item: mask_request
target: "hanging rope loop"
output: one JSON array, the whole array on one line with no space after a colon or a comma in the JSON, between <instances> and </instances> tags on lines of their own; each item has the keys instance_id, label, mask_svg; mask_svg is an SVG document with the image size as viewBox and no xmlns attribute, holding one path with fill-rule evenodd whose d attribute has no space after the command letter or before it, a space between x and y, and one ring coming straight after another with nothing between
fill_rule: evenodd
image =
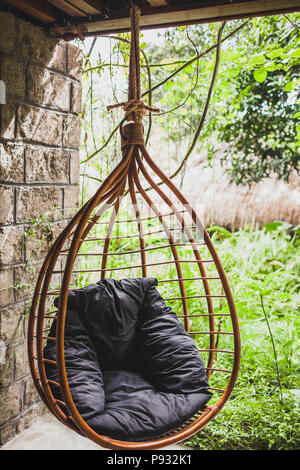
<instances>
[{"instance_id":1,"label":"hanging rope loop","mask_svg":"<svg viewBox=\"0 0 300 470\"><path fill-rule=\"evenodd\" d=\"M125 113L125 120L129 121L130 120L134 121L135 122L140 123L144 115L146 114L147 110L151 112L158 112L161 110L145 105L142 100L136 100L132 99L125 102L120 103L113 105L111 105L107 106L107 110L109 111L115 108L122 107Z\"/></svg>"},{"instance_id":2,"label":"hanging rope loop","mask_svg":"<svg viewBox=\"0 0 300 470\"><path fill-rule=\"evenodd\" d=\"M131 25L131 36L130 55L129 70L128 93L128 101L126 102L118 103L114 105L107 106L108 111L115 108L122 107L125 113L125 121L133 121L139 125L147 111L152 112L159 112L159 109L147 106L141 99L141 85L140 62L140 47L139 42L140 20L141 11L139 7L133 4L132 8L130 9Z\"/></svg>"},{"instance_id":3,"label":"hanging rope loop","mask_svg":"<svg viewBox=\"0 0 300 470\"><path fill-rule=\"evenodd\" d=\"M140 19L141 13L140 8L133 4L130 10L131 28L131 36L130 55L129 70L128 93L128 100L141 100L141 91L140 68L140 46L139 41L140 23Z\"/></svg>"}]
</instances>

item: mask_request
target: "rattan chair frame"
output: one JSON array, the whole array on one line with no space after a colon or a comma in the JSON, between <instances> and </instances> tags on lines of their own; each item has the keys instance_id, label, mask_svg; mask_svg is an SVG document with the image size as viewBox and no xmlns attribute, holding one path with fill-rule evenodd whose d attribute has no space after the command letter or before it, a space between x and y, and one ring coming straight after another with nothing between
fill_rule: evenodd
<instances>
[{"instance_id":1,"label":"rattan chair frame","mask_svg":"<svg viewBox=\"0 0 300 470\"><path fill-rule=\"evenodd\" d=\"M205 314L209 319L209 331L201 332L194 332L190 334L210 334L209 357L207 367L208 378L212 371L230 373L230 378L220 400L212 407L208 407L191 422L185 423L184 427L161 437L142 442L125 442L98 435L86 423L80 415L73 401L69 387L64 357L64 329L68 294L72 270L81 244L93 226L102 216L101 210L90 220L91 213L102 201L118 202L124 190L127 179L133 203L136 203L135 187L156 213L156 217L160 218L168 236L179 278L170 280L179 283L183 305L184 326L189 332L189 316L186 301L188 297L185 292L184 279L175 243L162 215L141 185L137 170L137 166L154 189L170 207L172 203L147 172L141 158L141 154L152 169L175 195L184 206L188 205L187 200L152 160L145 147L132 144L125 149L122 161L102 185L95 195L75 216L54 243L45 260L38 279L29 318L28 337L28 350L30 366L34 382L44 402L59 420L68 426L103 446L112 449L157 449L186 439L206 425L222 408L232 392L238 373L240 358L240 336L237 316L231 291L225 273L215 249L206 230L202 227L205 243L216 267L229 308L230 314L214 314L208 282L203 262L195 242L189 230L185 229L186 234L189 239L203 285L209 313ZM50 283L54 268L64 243L72 232L74 233L71 245L67 253L67 259L60 291L53 294L60 295L56 318L57 322L57 336L53 339L57 346L57 364L59 379L58 384L53 384L47 379L43 349L45 338L45 322L49 316L46 312L47 294L51 294ZM232 370L214 369L213 364L215 354L221 352L234 355ZM232 334L234 338L234 351L215 350L215 338L217 334ZM217 315L222 316L230 315L233 329L232 333L215 331L215 319ZM139 224L141 263L144 277L147 275L147 263L145 257L146 248L140 225ZM108 248L110 237L106 237L103 250L101 276L104 280ZM53 396L51 385L59 386L64 397L64 402L58 402ZM202 225L194 211L191 216L195 224ZM69 414L63 412L60 405L67 409ZM178 216L182 222L180 212L178 210ZM137 214L137 224L141 223ZM36 344L36 356L33 350Z\"/></svg>"},{"instance_id":2,"label":"rattan chair frame","mask_svg":"<svg viewBox=\"0 0 300 470\"><path fill-rule=\"evenodd\" d=\"M53 414L65 425L102 446L111 449L158 449L187 439L211 421L224 406L232 391L238 375L241 347L238 320L233 298L223 267L208 233L193 208L190 213L193 224L202 230L203 240L199 243L194 239L192 231L185 221L183 208L190 207L186 198L151 158L143 141L143 127L135 118L133 123L128 124L122 128L122 160L105 180L92 198L80 209L54 242L46 257L38 277L29 316L28 329L28 353L30 368L34 383L43 401ZM136 266L141 269L142 277L147 277L149 266L163 264L168 262L147 263L146 255L152 248L146 244L147 234L143 232L143 222L137 200L137 194L151 207L152 217L159 222L167 240L172 256L171 262L175 264L177 277L173 279L164 279L160 282L175 282L179 284L180 296L175 298L182 301L182 315L177 316L183 319L185 330L192 335L209 335L209 348L198 350L208 352L208 359L206 368L208 378L214 373L229 375L224 389L211 388L222 395L215 405L207 407L189 419L178 428L158 437L138 442L125 441L98 434L89 427L76 408L69 388L64 352L65 324L68 295L70 288L72 275L78 272L74 266L82 245L95 225L101 223L101 218L109 206L115 207L107 227L106 237L98 239L103 245L101 268L97 271L103 280L108 273L127 268L121 266L112 269L107 267L108 257L119 253L109 251L112 231L115 223L120 223L116 218L128 184L127 192L135 211L135 219L126 222L136 222L138 232L139 248L128 252L140 253L141 264ZM169 209L169 213L178 221L188 240L184 245L191 245L191 260L181 260L176 247L184 244L176 242L171 229L167 224L165 214L161 212L148 191L142 186L141 177L146 181L154 194L160 198ZM207 312L189 315L188 300L201 297L206 299ZM187 295L184 282L189 279L201 280L204 293L192 296ZM190 331L190 320L194 317L208 317L209 331ZM214 366L215 355L225 353L233 356L233 364L230 370ZM217 335L232 335L234 346L232 350L219 349L216 340ZM56 362L45 358L43 349L46 341L56 341ZM228 313L214 313L212 297L225 298L228 304ZM184 262L194 263L199 269L199 276L192 278L186 278L181 267ZM215 319L223 316L231 319L232 331L216 331ZM54 382L48 379L45 366L48 361L57 366L58 382ZM209 284L211 279L219 279L222 287L222 295L211 295ZM55 295L59 298L57 311L47 312L47 298ZM54 274L62 274L62 281L59 291L52 291L51 280ZM205 266L207 262L213 262L219 276L207 276ZM48 322L56 318L56 336L50 339L47 335L49 331ZM212 257L208 260L202 259L198 247L204 244ZM56 400L52 390L53 386L59 387L64 400ZM61 256L65 259L65 269L57 270L56 265ZM170 197L171 193L181 207L176 207ZM68 241L72 242L66 250L65 246ZM168 188L168 196L162 187ZM139 94L132 98L139 100ZM135 24L135 34L139 31ZM159 183L153 179L154 174ZM131 117L136 115L132 112Z\"/></svg>"}]
</instances>

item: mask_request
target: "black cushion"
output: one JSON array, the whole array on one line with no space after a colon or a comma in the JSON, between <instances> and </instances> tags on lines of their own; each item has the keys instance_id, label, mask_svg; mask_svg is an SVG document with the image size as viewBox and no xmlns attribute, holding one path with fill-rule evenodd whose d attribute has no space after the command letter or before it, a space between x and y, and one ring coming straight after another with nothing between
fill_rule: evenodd
<instances>
[{"instance_id":1,"label":"black cushion","mask_svg":"<svg viewBox=\"0 0 300 470\"><path fill-rule=\"evenodd\" d=\"M176 315L160 295L156 288L153 286L147 290L140 316L138 332L138 343L142 358L144 363L142 367L146 372L148 379L161 390L179 393L207 392L208 385L207 381L205 368L199 352L194 342L182 326Z\"/></svg>"},{"instance_id":2,"label":"black cushion","mask_svg":"<svg viewBox=\"0 0 300 470\"><path fill-rule=\"evenodd\" d=\"M89 421L89 425L97 432L103 435L107 435L115 439L135 441L154 437L177 427L183 423L186 419L198 411L209 398L207 394L203 393L178 394L161 392L151 384L141 375L131 371L119 370L121 371L103 371L105 398L106 396L105 411L101 414L99 414Z\"/></svg>"},{"instance_id":3,"label":"black cushion","mask_svg":"<svg viewBox=\"0 0 300 470\"><path fill-rule=\"evenodd\" d=\"M83 418L96 432L123 440L137 440L160 434L176 427L206 404L212 395L209 391L203 362L194 342L182 327L174 312L165 303L156 288L157 280L149 278L137 278L118 281L107 279L81 289L69 291L65 338L65 351L67 375L73 400ZM55 360L55 347L49 339L45 351L45 357ZM56 367L47 363L47 371L53 380L57 380ZM56 326L54 321L49 337L54 335ZM53 393L58 397L59 391L53 387Z\"/></svg>"},{"instance_id":4,"label":"black cushion","mask_svg":"<svg viewBox=\"0 0 300 470\"><path fill-rule=\"evenodd\" d=\"M132 361L136 356L135 343L137 323L139 315L147 289L157 282L155 279L126 279L118 281L117 280L107 279L80 289L71 291L68 296L68 308L79 311L83 323L89 334L96 351L100 365L102 370L121 369L133 366Z\"/></svg>"},{"instance_id":5,"label":"black cushion","mask_svg":"<svg viewBox=\"0 0 300 470\"><path fill-rule=\"evenodd\" d=\"M88 421L100 413L104 411L105 405L104 383L102 375L94 346L80 318L79 313L75 310L68 310L66 315L64 349L67 374L69 384L73 400L77 407L80 414ZM56 360L56 341L48 340L44 350L44 356L49 359ZM46 374L49 380L58 381L58 375L56 366L45 361ZM52 390L56 398L63 400L60 389L52 385ZM55 337L56 331L56 319L52 324L48 337Z\"/></svg>"}]
</instances>

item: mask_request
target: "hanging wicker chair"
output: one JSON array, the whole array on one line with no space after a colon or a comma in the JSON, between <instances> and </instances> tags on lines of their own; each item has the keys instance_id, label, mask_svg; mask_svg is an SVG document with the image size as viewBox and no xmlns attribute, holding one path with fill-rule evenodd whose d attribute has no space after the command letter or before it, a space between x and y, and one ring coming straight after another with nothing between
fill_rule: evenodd
<instances>
[{"instance_id":1,"label":"hanging wicker chair","mask_svg":"<svg viewBox=\"0 0 300 470\"><path fill-rule=\"evenodd\" d=\"M238 322L233 299L224 270L210 238L195 212L182 194L151 158L145 146L141 119L146 110L156 111L145 106L141 100L139 61L139 8L135 6L131 10L132 39L131 44L128 103L122 103L127 123L121 127L122 160L101 185L97 192L77 213L53 244L44 262L37 281L29 318L28 339L29 362L34 383L44 403L59 420L70 428L104 447L112 449L155 449L167 446L186 439L201 429L221 410L232 392L238 373L240 354L240 340ZM213 393L212 404L172 431L151 440L136 442L122 441L98 434L90 428L79 413L73 401L68 382L64 354L64 336L68 294L69 290L107 276L117 279L128 277L157 277L159 288L166 301L177 313L184 327L195 341L206 363L207 376ZM56 361L50 361L44 357L43 349L46 341L56 341ZM47 361L56 365L59 379L57 384L47 378L45 367ZM55 399L50 385L59 386L64 401ZM53 319L57 319L56 338L47 337ZM57 310L53 305L55 297L59 298Z\"/></svg>"}]
</instances>

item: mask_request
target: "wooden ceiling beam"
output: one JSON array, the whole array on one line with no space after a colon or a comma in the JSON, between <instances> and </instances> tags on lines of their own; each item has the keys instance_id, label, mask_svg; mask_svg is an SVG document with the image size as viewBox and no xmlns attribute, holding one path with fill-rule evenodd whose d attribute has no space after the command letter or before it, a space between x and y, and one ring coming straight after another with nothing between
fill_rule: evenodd
<instances>
[{"instance_id":1,"label":"wooden ceiling beam","mask_svg":"<svg viewBox=\"0 0 300 470\"><path fill-rule=\"evenodd\" d=\"M103 12L105 0L85 0L85 3L87 3L95 9L98 13L102 13Z\"/></svg>"},{"instance_id":2,"label":"wooden ceiling beam","mask_svg":"<svg viewBox=\"0 0 300 470\"><path fill-rule=\"evenodd\" d=\"M214 22L244 18L256 16L262 16L300 11L300 0L259 0L250 0L224 4L224 1L208 2L204 2L184 3L185 8L178 4L172 6L160 7L158 12L156 8L150 6L143 9L143 13L141 17L141 29L165 28L166 27ZM87 22L80 22L80 20L76 20L68 26L56 26L50 29L54 33L62 36L67 40L72 39L79 36L76 31L78 24L86 37L91 36L130 31L130 19L127 11L117 13L113 11L106 17L94 18Z\"/></svg>"},{"instance_id":3,"label":"wooden ceiling beam","mask_svg":"<svg viewBox=\"0 0 300 470\"><path fill-rule=\"evenodd\" d=\"M106 2L101 0L4 0L3 4L10 6L14 11L45 25L55 34L68 40L78 37L102 35L130 31L129 9L114 9L110 10L104 9ZM149 29L214 22L244 18L300 11L300 0L216 0L212 1L180 0L150 0L141 4L142 13L141 22L141 29Z\"/></svg>"},{"instance_id":4,"label":"wooden ceiling beam","mask_svg":"<svg viewBox=\"0 0 300 470\"><path fill-rule=\"evenodd\" d=\"M71 1L65 0L47 0L47 2L71 16L76 18L79 17L86 17L87 13L80 8L71 3Z\"/></svg>"},{"instance_id":5,"label":"wooden ceiling beam","mask_svg":"<svg viewBox=\"0 0 300 470\"><path fill-rule=\"evenodd\" d=\"M170 1L168 0L148 0L148 2L149 2L151 6L156 7L166 6L170 4Z\"/></svg>"},{"instance_id":6,"label":"wooden ceiling beam","mask_svg":"<svg viewBox=\"0 0 300 470\"><path fill-rule=\"evenodd\" d=\"M102 13L104 8L104 0L69 0L68 4L69 3L74 6L77 7L84 12L87 16L90 15L94 15Z\"/></svg>"},{"instance_id":7,"label":"wooden ceiling beam","mask_svg":"<svg viewBox=\"0 0 300 470\"><path fill-rule=\"evenodd\" d=\"M49 23L56 22L59 18L59 14L58 10L51 5L42 1L36 0L9 0L7 3L31 16L44 23Z\"/></svg>"}]
</instances>

